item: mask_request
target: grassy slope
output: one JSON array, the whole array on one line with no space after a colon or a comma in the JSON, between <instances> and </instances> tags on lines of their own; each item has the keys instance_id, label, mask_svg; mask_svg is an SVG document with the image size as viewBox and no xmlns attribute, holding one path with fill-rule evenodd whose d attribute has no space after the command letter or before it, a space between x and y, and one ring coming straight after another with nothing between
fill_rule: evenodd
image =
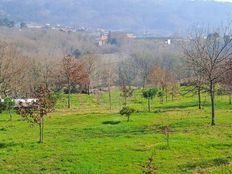
<instances>
[{"instance_id":1,"label":"grassy slope","mask_svg":"<svg viewBox=\"0 0 232 174\"><path fill-rule=\"evenodd\" d=\"M131 174L142 173L142 165L144 165L154 150L155 157L153 162L159 174L188 173L210 173L227 174L232 173L232 106L227 105L227 97L217 97L217 110L216 127L210 127L210 109L208 105L208 96L206 99L204 110L198 110L196 106L196 97L180 97L173 102L169 102L162 105L157 100L153 102L153 110L159 109L160 113L137 113L132 116L132 121L127 123L126 118L116 114L120 107L121 103L118 91L113 93L113 101L114 109L111 114L108 110L107 99L107 94L103 95L101 105L97 105L94 97L84 96L73 96L73 109L69 111L64 109L65 103L65 98L58 103L58 110L47 117L45 127L45 143L41 145L37 143L38 135L38 126L31 127L25 122L21 121L19 117L15 115L14 120L10 122L6 113L1 115L0 120L0 173L47 173L51 174L68 173L78 173L82 174L103 173L117 174L122 173ZM140 98L139 91L128 103L138 110L146 110L146 100ZM166 147L165 137L162 133L160 127L166 125L171 126L170 143L170 148Z\"/></svg>"}]
</instances>

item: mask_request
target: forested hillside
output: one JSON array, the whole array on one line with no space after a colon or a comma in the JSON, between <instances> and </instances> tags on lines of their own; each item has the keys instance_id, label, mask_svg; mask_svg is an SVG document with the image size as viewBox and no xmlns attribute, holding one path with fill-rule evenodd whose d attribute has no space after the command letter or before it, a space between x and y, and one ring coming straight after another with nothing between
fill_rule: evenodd
<instances>
[{"instance_id":1,"label":"forested hillside","mask_svg":"<svg viewBox=\"0 0 232 174\"><path fill-rule=\"evenodd\" d=\"M9 17L11 19L18 21L32 22L49 23L55 24L59 23L74 26L82 26L92 28L103 28L119 30L142 31L152 31L158 34L169 34L175 32L182 32L187 28L196 23L205 23L213 25L218 24L227 19L231 16L232 3L225 3L210 1L166 0L109 0L105 1L99 0L80 0L76 1L72 0L58 0L60 1L53 0L49 1L43 0L26 0L22 1L14 0L0 0L0 12L1 16Z\"/></svg>"}]
</instances>

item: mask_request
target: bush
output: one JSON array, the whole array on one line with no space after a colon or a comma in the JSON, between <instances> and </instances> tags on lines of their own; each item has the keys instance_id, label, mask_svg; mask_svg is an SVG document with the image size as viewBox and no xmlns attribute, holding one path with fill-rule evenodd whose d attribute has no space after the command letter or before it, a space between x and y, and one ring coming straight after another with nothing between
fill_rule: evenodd
<instances>
[{"instance_id":1,"label":"bush","mask_svg":"<svg viewBox=\"0 0 232 174\"><path fill-rule=\"evenodd\" d=\"M123 115L127 116L128 119L127 120L129 123L131 114L135 112L135 109L131 108L127 106L126 106L124 107L120 110L120 113L123 117Z\"/></svg>"},{"instance_id":2,"label":"bush","mask_svg":"<svg viewBox=\"0 0 232 174\"><path fill-rule=\"evenodd\" d=\"M143 90L143 94L142 92L143 97L147 99L148 101L148 110L150 113L151 109L150 103L153 98L157 95L158 89L156 88L149 88L151 89L147 89Z\"/></svg>"},{"instance_id":3,"label":"bush","mask_svg":"<svg viewBox=\"0 0 232 174\"><path fill-rule=\"evenodd\" d=\"M158 91L157 95L160 99L160 103L163 103L163 99L165 95L165 92L163 90L159 90L161 91Z\"/></svg>"},{"instance_id":4,"label":"bush","mask_svg":"<svg viewBox=\"0 0 232 174\"><path fill-rule=\"evenodd\" d=\"M149 88L151 89L143 90L143 97L146 98L150 98L151 99L156 96L156 95L158 91L158 89L154 88Z\"/></svg>"},{"instance_id":5,"label":"bush","mask_svg":"<svg viewBox=\"0 0 232 174\"><path fill-rule=\"evenodd\" d=\"M14 99L10 97L6 97L4 100L5 109L8 111L10 118L11 121L12 119L12 111L14 108L15 104L15 100Z\"/></svg>"}]
</instances>

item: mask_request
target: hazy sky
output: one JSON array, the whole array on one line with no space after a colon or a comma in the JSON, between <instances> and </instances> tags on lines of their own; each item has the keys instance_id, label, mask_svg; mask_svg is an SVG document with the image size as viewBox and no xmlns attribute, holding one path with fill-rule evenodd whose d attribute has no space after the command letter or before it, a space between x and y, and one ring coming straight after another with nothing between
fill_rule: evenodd
<instances>
[{"instance_id":1,"label":"hazy sky","mask_svg":"<svg viewBox=\"0 0 232 174\"><path fill-rule=\"evenodd\" d=\"M217 1L228 2L232 2L232 0L214 0Z\"/></svg>"}]
</instances>

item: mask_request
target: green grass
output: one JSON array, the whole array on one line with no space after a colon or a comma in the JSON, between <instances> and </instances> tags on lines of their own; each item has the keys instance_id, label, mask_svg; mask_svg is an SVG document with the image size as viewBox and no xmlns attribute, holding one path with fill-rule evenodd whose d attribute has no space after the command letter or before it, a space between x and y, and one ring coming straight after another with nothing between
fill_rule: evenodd
<instances>
[{"instance_id":1,"label":"green grass","mask_svg":"<svg viewBox=\"0 0 232 174\"><path fill-rule=\"evenodd\" d=\"M66 98L64 95L58 103L56 112L52 113L46 118L45 125L45 140L44 144L38 144L39 130L37 126L31 126L26 122L22 121L19 116L15 115L13 121L8 121L8 116L6 112L0 115L0 174L28 174L32 173L55 174L125 174L139 174L143 172L143 167L146 163L153 152L155 153L153 164L159 174L188 174L197 173L228 174L232 173L232 107L228 104L226 95L217 97L216 124L215 128L210 126L210 116L209 97L205 96L204 106L202 110L197 110L197 97L193 96L177 97L174 102L170 101L161 105L157 99L152 102L152 110L157 112L147 113L147 101L141 98L141 91L137 91L134 97L129 99L129 106L133 107L140 112L132 114L131 121L128 123L126 118L117 114L122 104L119 91L116 90L112 95L113 109L110 113L108 103L108 97L107 93L102 95L102 99L100 105L96 104L95 96L77 95L72 95L72 110L65 109L66 105ZM170 147L166 147L166 140L161 128L164 126L170 126Z\"/></svg>"}]
</instances>

